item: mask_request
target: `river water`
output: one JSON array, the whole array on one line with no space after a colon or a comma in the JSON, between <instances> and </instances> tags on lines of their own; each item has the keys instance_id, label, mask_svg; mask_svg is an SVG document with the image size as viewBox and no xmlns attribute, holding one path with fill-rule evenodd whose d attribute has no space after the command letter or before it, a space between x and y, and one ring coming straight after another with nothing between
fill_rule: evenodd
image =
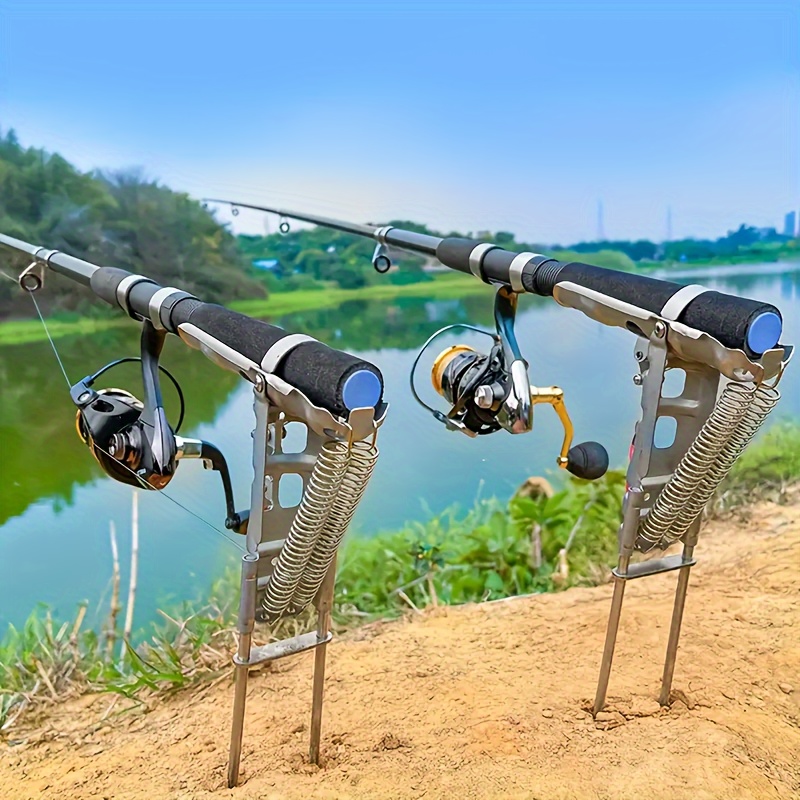
<instances>
[{"instance_id":1,"label":"river water","mask_svg":"<svg viewBox=\"0 0 800 800\"><path fill-rule=\"evenodd\" d=\"M59 617L70 615L79 601L89 601L88 621L98 625L107 612L112 566L108 522L115 521L121 552L123 588L129 564L131 489L106 478L74 434L74 415L65 384L48 342L0 347L0 635L9 622L19 626L38 602L48 604ZM551 408L537 408L533 433L514 437L502 431L476 440L447 430L412 400L407 380L418 347L439 327L461 321L489 328L492 318L492 292L487 292L454 300L411 298L384 303L357 301L329 310L303 313L271 321L309 334L375 362L383 372L390 411L379 437L381 457L349 536L367 536L426 518L454 504L468 508L479 495L506 498L529 475L554 475L561 428ZM562 386L575 427L576 441L595 439L607 446L613 466L623 467L638 412L639 392L632 382L634 337L626 331L607 328L548 299L522 297L516 329L535 384ZM184 462L165 494L140 492L140 547L136 626L157 618L157 609L188 599L201 598L209 584L241 551L223 533L224 507L220 478L196 462ZM182 433L210 440L223 450L231 468L238 509L248 506L251 465L252 394L248 384L223 371L170 336L163 360L181 382L187 399L187 419ZM671 273L671 278L774 303L784 312L785 342L800 343L800 265L771 264ZM91 337L58 339L56 343L71 381L76 381L113 359L138 353L137 329L134 325ZM800 417L800 366L792 364L782 385L784 398L772 418ZM137 365L125 365L98 385L125 387L141 396ZM461 341L484 349L484 336L443 336L424 365L445 345ZM417 379L428 401L436 402L425 367ZM170 414L177 408L167 381L163 387Z\"/></svg>"}]
</instances>

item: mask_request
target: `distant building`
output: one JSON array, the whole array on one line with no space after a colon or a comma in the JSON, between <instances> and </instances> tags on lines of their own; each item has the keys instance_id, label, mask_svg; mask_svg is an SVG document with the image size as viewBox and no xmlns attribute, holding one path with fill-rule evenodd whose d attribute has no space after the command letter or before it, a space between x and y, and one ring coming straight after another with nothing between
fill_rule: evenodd
<instances>
[{"instance_id":1,"label":"distant building","mask_svg":"<svg viewBox=\"0 0 800 800\"><path fill-rule=\"evenodd\" d=\"M797 215L796 211L791 211L785 214L783 235L795 238L797 230Z\"/></svg>"},{"instance_id":2,"label":"distant building","mask_svg":"<svg viewBox=\"0 0 800 800\"><path fill-rule=\"evenodd\" d=\"M252 262L253 267L259 270L268 272L279 278L282 278L284 274L284 268L278 259L259 259Z\"/></svg>"}]
</instances>

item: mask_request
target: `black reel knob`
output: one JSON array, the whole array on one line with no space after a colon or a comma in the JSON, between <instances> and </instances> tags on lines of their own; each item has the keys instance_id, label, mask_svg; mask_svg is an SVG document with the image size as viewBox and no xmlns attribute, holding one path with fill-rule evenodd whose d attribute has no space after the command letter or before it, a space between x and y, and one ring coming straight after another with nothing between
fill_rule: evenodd
<instances>
[{"instance_id":1,"label":"black reel knob","mask_svg":"<svg viewBox=\"0 0 800 800\"><path fill-rule=\"evenodd\" d=\"M572 474L579 478L589 480L595 480L601 477L607 472L609 465L609 457L605 448L599 442L589 441L574 446L568 452L566 469Z\"/></svg>"}]
</instances>

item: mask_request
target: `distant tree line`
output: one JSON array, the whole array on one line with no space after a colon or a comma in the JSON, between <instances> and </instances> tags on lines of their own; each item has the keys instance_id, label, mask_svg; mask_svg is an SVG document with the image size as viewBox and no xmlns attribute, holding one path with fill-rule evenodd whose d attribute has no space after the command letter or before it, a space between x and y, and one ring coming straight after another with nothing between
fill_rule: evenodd
<instances>
[{"instance_id":1,"label":"distant tree line","mask_svg":"<svg viewBox=\"0 0 800 800\"><path fill-rule=\"evenodd\" d=\"M34 243L56 249L101 265L112 265L147 275L163 285L176 285L210 302L266 295L264 284L254 279L233 235L197 202L182 193L175 192L136 172L82 173L60 156L35 148L22 148L13 131L0 132L0 232ZM81 286L56 275L47 278L51 289L41 295L51 309L97 313L100 307ZM0 316L31 314L31 302L9 281L0 278ZM2 247L0 251L0 269L14 276L25 264Z\"/></svg>"},{"instance_id":2,"label":"distant tree line","mask_svg":"<svg viewBox=\"0 0 800 800\"><path fill-rule=\"evenodd\" d=\"M287 291L298 288L323 288L333 283L343 288L356 288L382 282L409 283L432 279L424 267L438 265L435 259L427 260L417 255L400 251L391 252L392 263L399 268L386 275L375 273L371 261L375 243L369 239L329 229L316 227L291 230L287 234L275 233L264 236L238 235L239 248L251 264L263 264L262 279L272 291ZM579 255L574 251L517 241L514 234L506 231L469 233L451 232L443 234L421 224L405 220L394 220L384 223L403 229L434 236L465 236L495 243L510 250L543 252L566 260L575 260ZM635 268L633 261L623 252L605 248L595 248L593 260L598 265L627 271Z\"/></svg>"},{"instance_id":3,"label":"distant tree line","mask_svg":"<svg viewBox=\"0 0 800 800\"><path fill-rule=\"evenodd\" d=\"M587 242L580 242L569 247L573 251L581 253L592 253L602 250L611 250L624 253L635 262L652 261L683 262L712 261L716 259L727 261L739 259L752 259L758 261L770 261L800 253L797 240L778 233L775 228L760 228L742 224L735 230L729 231L727 235L714 240L689 238L658 243L647 240L626 241L622 240Z\"/></svg>"},{"instance_id":4,"label":"distant tree line","mask_svg":"<svg viewBox=\"0 0 800 800\"><path fill-rule=\"evenodd\" d=\"M370 265L374 244L368 239L322 228L301 228L284 235L279 233L264 236L242 235L238 237L240 250L252 264L260 262L266 265L262 279L272 290L283 291L299 288L322 288L333 283L346 288L355 288L383 281L406 282L430 279L424 270L425 259L400 252L393 254L393 262L401 269L386 276L377 275ZM676 263L718 260L723 263L740 260L769 261L800 254L797 240L778 234L774 228L757 228L743 224L736 230L715 240L685 239L659 243L647 240L612 240L575 243L566 247L518 241L513 233L507 231L467 233L453 232L443 234L420 224L407 221L391 221L391 225L435 236L465 236L495 243L509 250L541 252L563 260L584 260L600 266L626 271L632 271L650 264Z\"/></svg>"}]
</instances>

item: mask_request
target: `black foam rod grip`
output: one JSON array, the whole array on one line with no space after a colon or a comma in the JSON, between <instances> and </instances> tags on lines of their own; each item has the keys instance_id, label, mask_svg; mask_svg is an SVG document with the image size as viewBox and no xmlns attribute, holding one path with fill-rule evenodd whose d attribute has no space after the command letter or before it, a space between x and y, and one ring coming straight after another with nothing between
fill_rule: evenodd
<instances>
[{"instance_id":1,"label":"black foam rod grip","mask_svg":"<svg viewBox=\"0 0 800 800\"><path fill-rule=\"evenodd\" d=\"M707 291L697 296L686 305L678 320L690 327L707 333L727 347L745 350L749 355L759 355L777 344L781 326L781 317L778 309L770 304L713 291ZM564 282L571 282L659 315L667 301L682 287L678 284L645 276L608 269L581 263L567 263L541 258L532 260L523 270L522 281L526 291L552 296L555 285Z\"/></svg>"},{"instance_id":2,"label":"black foam rod grip","mask_svg":"<svg viewBox=\"0 0 800 800\"><path fill-rule=\"evenodd\" d=\"M377 366L344 352L333 349L320 342L313 341L300 343L282 359L275 371L276 375L301 391L316 405L325 408L338 416L346 416L349 410L359 407L376 407L382 398L383 378ZM283 329L217 305L205 303L190 298L177 303L171 313L171 321L175 328L182 323L190 323L259 365L269 349L289 333Z\"/></svg>"},{"instance_id":3,"label":"black foam rod grip","mask_svg":"<svg viewBox=\"0 0 800 800\"><path fill-rule=\"evenodd\" d=\"M439 261L446 266L467 273L471 272L469 259L472 252L480 242L475 240L463 238L449 237L441 240L436 249L436 256Z\"/></svg>"}]
</instances>

